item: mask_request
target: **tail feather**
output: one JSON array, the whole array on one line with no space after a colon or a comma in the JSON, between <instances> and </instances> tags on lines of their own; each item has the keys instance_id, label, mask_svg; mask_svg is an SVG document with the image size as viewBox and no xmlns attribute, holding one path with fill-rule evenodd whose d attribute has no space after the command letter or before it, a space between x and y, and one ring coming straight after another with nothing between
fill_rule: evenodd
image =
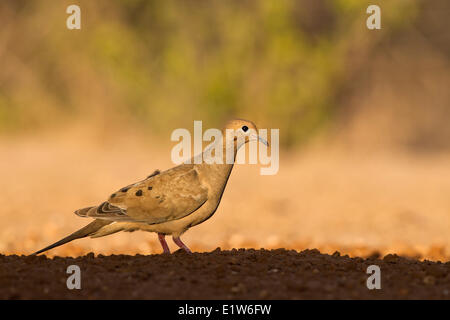
<instances>
[{"instance_id":1,"label":"tail feather","mask_svg":"<svg viewBox=\"0 0 450 320\"><path fill-rule=\"evenodd\" d=\"M77 215L83 217L87 217L88 212L92 209L97 207L92 206L94 207L88 207L76 210L75 213Z\"/></svg>"},{"instance_id":2,"label":"tail feather","mask_svg":"<svg viewBox=\"0 0 450 320\"><path fill-rule=\"evenodd\" d=\"M104 226L109 224L113 221L101 220L97 219L92 222L84 227L64 238L51 245L44 248L34 253L33 254L33 255L37 255L41 253L54 248L60 246L76 239L83 238L88 236L94 233L100 229Z\"/></svg>"}]
</instances>

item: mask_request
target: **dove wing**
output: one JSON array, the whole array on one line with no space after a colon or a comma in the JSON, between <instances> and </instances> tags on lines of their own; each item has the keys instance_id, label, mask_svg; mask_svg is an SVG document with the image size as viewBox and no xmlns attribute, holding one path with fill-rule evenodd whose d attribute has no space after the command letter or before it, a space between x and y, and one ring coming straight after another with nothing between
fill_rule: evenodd
<instances>
[{"instance_id":1,"label":"dove wing","mask_svg":"<svg viewBox=\"0 0 450 320\"><path fill-rule=\"evenodd\" d=\"M89 208L85 216L116 221L122 221L141 222L151 224L156 224L182 218L192 213L202 206L208 199L208 188L202 183L194 166L184 164L161 173L153 174L146 179L123 188L111 195L107 202L103 203L99 207Z\"/></svg>"}]
</instances>

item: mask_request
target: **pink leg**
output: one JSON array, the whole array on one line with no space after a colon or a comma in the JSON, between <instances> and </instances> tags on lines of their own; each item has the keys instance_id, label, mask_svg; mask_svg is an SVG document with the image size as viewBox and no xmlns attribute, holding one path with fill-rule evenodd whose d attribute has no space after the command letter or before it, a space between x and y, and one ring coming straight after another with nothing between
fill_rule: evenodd
<instances>
[{"instance_id":1,"label":"pink leg","mask_svg":"<svg viewBox=\"0 0 450 320\"><path fill-rule=\"evenodd\" d=\"M170 250L167 243L165 239L165 235L161 233L158 233L158 238L164 251L164 253L166 253L170 254Z\"/></svg>"},{"instance_id":2,"label":"pink leg","mask_svg":"<svg viewBox=\"0 0 450 320\"><path fill-rule=\"evenodd\" d=\"M173 241L181 248L185 250L187 253L191 253L191 250L183 243L179 237L173 237Z\"/></svg>"}]
</instances>

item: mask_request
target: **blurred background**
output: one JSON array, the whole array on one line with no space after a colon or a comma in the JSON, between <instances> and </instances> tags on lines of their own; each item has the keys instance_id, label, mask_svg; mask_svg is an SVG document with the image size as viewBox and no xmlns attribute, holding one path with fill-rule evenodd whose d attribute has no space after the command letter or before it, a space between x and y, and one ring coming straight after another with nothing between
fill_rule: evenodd
<instances>
[{"instance_id":1,"label":"blurred background","mask_svg":"<svg viewBox=\"0 0 450 320\"><path fill-rule=\"evenodd\" d=\"M446 0L298 0L156 1L144 0L50 1L2 0L0 9L0 253L29 254L89 223L73 214L74 209L99 203L120 187L143 178L156 169L170 169L171 131L180 127L192 129L194 120L203 120L203 128L221 127L226 119L237 117L253 120L260 128L280 129L280 172L273 176L259 176L259 166L236 165L221 204L213 218L189 231L183 238L194 250L205 251L218 247L315 248L331 254L335 251L362 256L395 253L426 259L447 259L450 255L450 51L450 2ZM157 253L161 251L155 235L137 232L133 234L119 234L100 239L83 239L52 251L50 255L77 255L93 251L97 253ZM81 7L81 30L67 30L66 7L75 3ZM372 3L381 7L381 30L368 30L366 9Z\"/></svg>"}]
</instances>

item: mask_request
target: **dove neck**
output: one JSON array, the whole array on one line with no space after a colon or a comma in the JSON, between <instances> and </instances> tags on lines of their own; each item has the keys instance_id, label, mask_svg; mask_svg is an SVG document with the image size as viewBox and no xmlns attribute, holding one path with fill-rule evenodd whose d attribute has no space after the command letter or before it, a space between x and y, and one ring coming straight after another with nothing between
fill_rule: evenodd
<instances>
[{"instance_id":1,"label":"dove neck","mask_svg":"<svg viewBox=\"0 0 450 320\"><path fill-rule=\"evenodd\" d=\"M235 143L234 147L230 144L228 149L219 143L213 143L206 148L202 153L190 159L189 163L196 165L198 170L203 177L208 177L206 181L214 181L214 183L210 183L210 187L212 188L213 194L217 195L218 204L222 195L232 170L238 149ZM227 161L227 153L229 154L228 159L232 159L234 161Z\"/></svg>"},{"instance_id":2,"label":"dove neck","mask_svg":"<svg viewBox=\"0 0 450 320\"><path fill-rule=\"evenodd\" d=\"M225 144L215 143L208 146L201 154L201 159L197 159L196 160L194 156L194 163L210 164L227 165L232 168L234 164L238 149L243 145L238 145L235 140L235 143Z\"/></svg>"}]
</instances>

